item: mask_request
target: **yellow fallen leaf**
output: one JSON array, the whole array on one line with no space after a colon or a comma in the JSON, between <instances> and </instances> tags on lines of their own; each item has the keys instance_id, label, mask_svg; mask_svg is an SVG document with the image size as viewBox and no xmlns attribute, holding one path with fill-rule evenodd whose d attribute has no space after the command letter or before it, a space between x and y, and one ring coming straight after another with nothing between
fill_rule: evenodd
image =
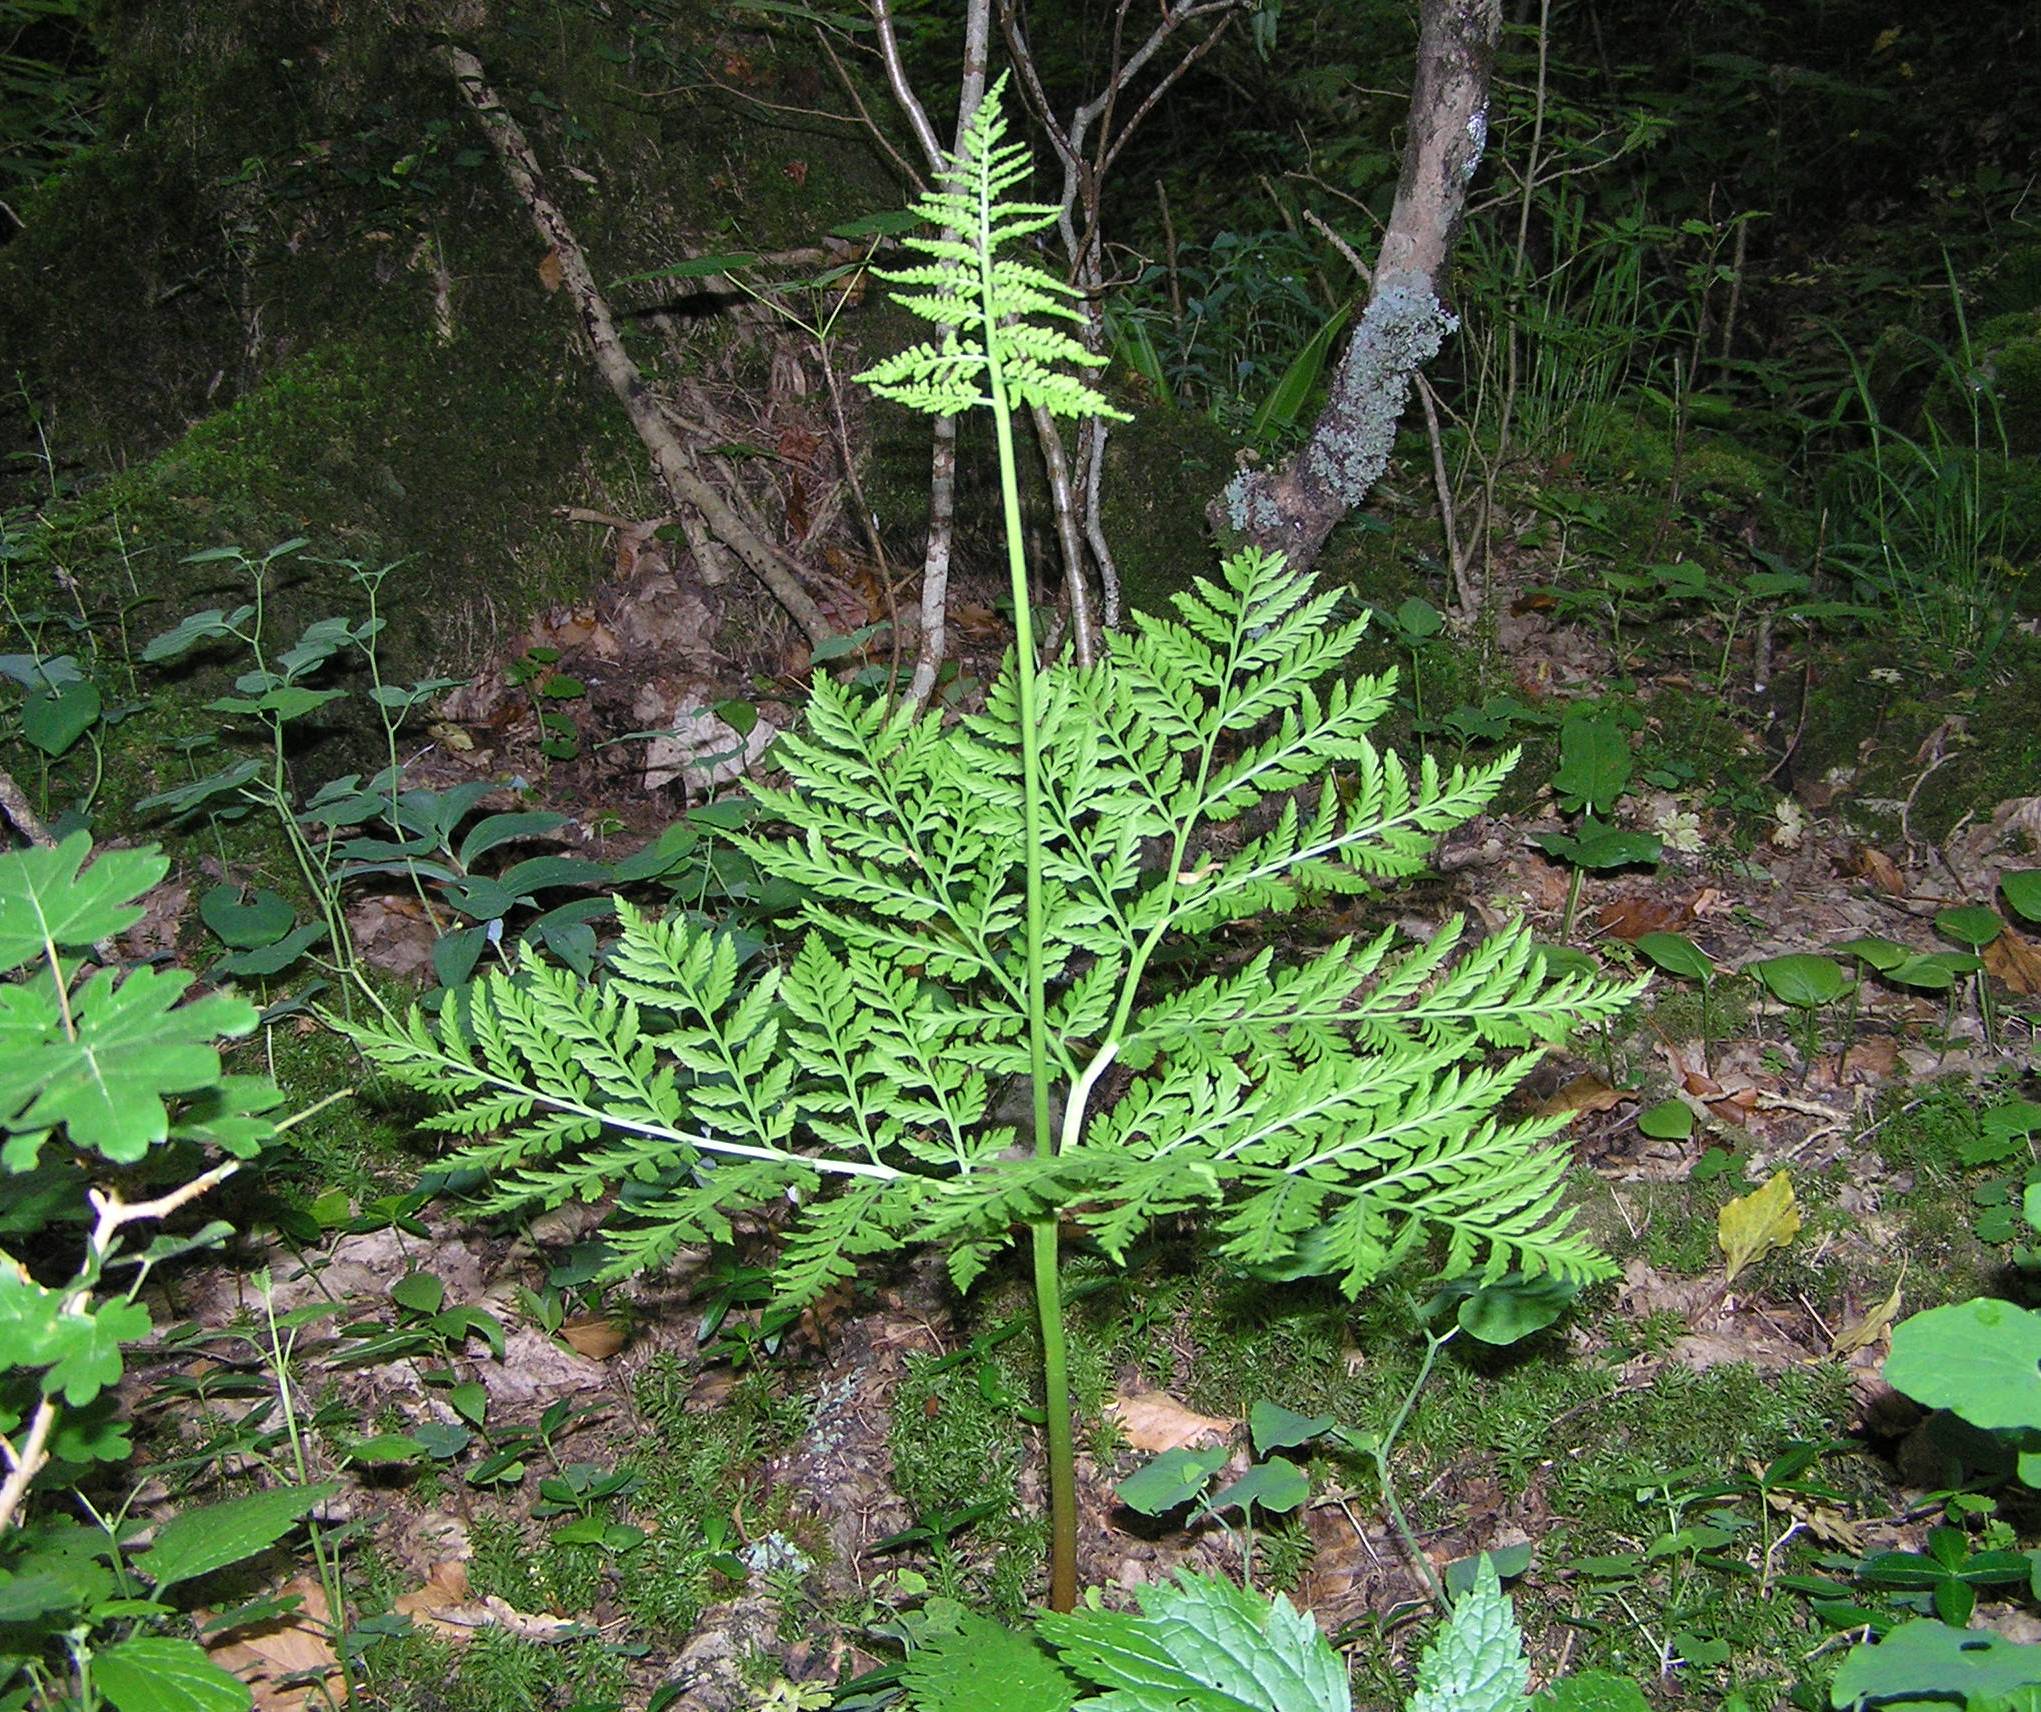
<instances>
[{"instance_id":1,"label":"yellow fallen leaf","mask_svg":"<svg viewBox=\"0 0 2041 1712\"><path fill-rule=\"evenodd\" d=\"M1846 1356L1869 1347L1885 1334L1896 1317L1901 1305L1904 1271L1888 1297L1839 1330L1832 1340L1830 1353L1834 1356Z\"/></svg>"},{"instance_id":2,"label":"yellow fallen leaf","mask_svg":"<svg viewBox=\"0 0 2041 1712\"><path fill-rule=\"evenodd\" d=\"M1726 1281L1733 1281L1745 1267L1761 1257L1786 1248L1801 1228L1802 1220L1789 1176L1782 1170L1757 1189L1724 1205L1718 1216L1718 1243L1726 1259Z\"/></svg>"},{"instance_id":3,"label":"yellow fallen leaf","mask_svg":"<svg viewBox=\"0 0 2041 1712\"><path fill-rule=\"evenodd\" d=\"M1130 1447L1138 1451L1155 1454L1209 1440L1227 1438L1238 1424L1237 1420L1199 1414L1166 1393L1158 1391L1138 1391L1118 1397L1107 1407Z\"/></svg>"}]
</instances>

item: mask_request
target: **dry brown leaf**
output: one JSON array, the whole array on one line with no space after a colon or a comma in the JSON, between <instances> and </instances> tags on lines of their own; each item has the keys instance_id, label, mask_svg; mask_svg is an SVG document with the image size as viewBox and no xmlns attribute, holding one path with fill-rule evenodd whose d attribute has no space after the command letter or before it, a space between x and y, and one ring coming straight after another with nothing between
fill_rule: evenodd
<instances>
[{"instance_id":1,"label":"dry brown leaf","mask_svg":"<svg viewBox=\"0 0 2041 1712\"><path fill-rule=\"evenodd\" d=\"M537 272L541 285L550 293L559 291L564 279L563 268L559 252L556 246L549 249L538 265Z\"/></svg>"},{"instance_id":2,"label":"dry brown leaf","mask_svg":"<svg viewBox=\"0 0 2041 1712\"><path fill-rule=\"evenodd\" d=\"M395 1611L412 1617L415 1625L440 1639L458 1644L469 1640L478 1629L494 1627L525 1640L541 1643L556 1642L584 1632L584 1626L572 1619L547 1613L523 1614L496 1595L487 1595L478 1600L471 1599L465 1564L455 1559L435 1564L423 1585L393 1602Z\"/></svg>"},{"instance_id":3,"label":"dry brown leaf","mask_svg":"<svg viewBox=\"0 0 2041 1712\"><path fill-rule=\"evenodd\" d=\"M252 1695L252 1712L316 1712L347 1701L347 1685L329 1636L329 1610L322 1585L312 1576L295 1577L280 1590L281 1596L301 1598L298 1610L271 1622L225 1631L207 1650L212 1662L245 1682Z\"/></svg>"},{"instance_id":4,"label":"dry brown leaf","mask_svg":"<svg viewBox=\"0 0 2041 1712\"><path fill-rule=\"evenodd\" d=\"M2026 995L2041 993L2041 948L2008 926L1980 954L1989 974L2015 993Z\"/></svg>"},{"instance_id":5,"label":"dry brown leaf","mask_svg":"<svg viewBox=\"0 0 2041 1712\"><path fill-rule=\"evenodd\" d=\"M1892 1075L1898 1062L1898 1041L1894 1036L1866 1036L1850 1046L1843 1059L1843 1069L1846 1075L1853 1075L1869 1080L1882 1080Z\"/></svg>"},{"instance_id":6,"label":"dry brown leaf","mask_svg":"<svg viewBox=\"0 0 2041 1712\"><path fill-rule=\"evenodd\" d=\"M1891 858L1870 845L1857 845L1852 848L1843 864L1844 873L1865 879L1887 895L1897 898L1906 895L1907 887L1901 871Z\"/></svg>"},{"instance_id":7,"label":"dry brown leaf","mask_svg":"<svg viewBox=\"0 0 2041 1712\"><path fill-rule=\"evenodd\" d=\"M568 1318L560 1326L559 1336L578 1353L596 1360L608 1360L621 1350L626 1340L624 1327L610 1316L599 1314L584 1314Z\"/></svg>"},{"instance_id":8,"label":"dry brown leaf","mask_svg":"<svg viewBox=\"0 0 2041 1712\"><path fill-rule=\"evenodd\" d=\"M1634 892L1616 898L1602 905L1596 912L1596 922L1603 933L1632 943L1647 933L1676 930L1692 919L1688 907L1680 901L1663 899L1646 893Z\"/></svg>"},{"instance_id":9,"label":"dry brown leaf","mask_svg":"<svg viewBox=\"0 0 2041 1712\"><path fill-rule=\"evenodd\" d=\"M1536 1116L1543 1117L1606 1111L1620 1103L1626 1096L1591 1073L1584 1073L1570 1081L1537 1107Z\"/></svg>"},{"instance_id":10,"label":"dry brown leaf","mask_svg":"<svg viewBox=\"0 0 2041 1712\"><path fill-rule=\"evenodd\" d=\"M1136 1391L1115 1398L1108 1408L1128 1444L1135 1450L1153 1454L1230 1436L1238 1425L1238 1419L1202 1415L1161 1391Z\"/></svg>"},{"instance_id":11,"label":"dry brown leaf","mask_svg":"<svg viewBox=\"0 0 2041 1712\"><path fill-rule=\"evenodd\" d=\"M1886 1333L1901 1307L1903 1275L1886 1299L1840 1329L1832 1339L1830 1353L1834 1356L1846 1356L1869 1347Z\"/></svg>"},{"instance_id":12,"label":"dry brown leaf","mask_svg":"<svg viewBox=\"0 0 2041 1712\"><path fill-rule=\"evenodd\" d=\"M1858 1554L1865 1550L1865 1537L1861 1527L1833 1507L1811 1503L1791 1493L1766 1491L1766 1500L1773 1509L1789 1515L1801 1523L1805 1530L1824 1544Z\"/></svg>"}]
</instances>

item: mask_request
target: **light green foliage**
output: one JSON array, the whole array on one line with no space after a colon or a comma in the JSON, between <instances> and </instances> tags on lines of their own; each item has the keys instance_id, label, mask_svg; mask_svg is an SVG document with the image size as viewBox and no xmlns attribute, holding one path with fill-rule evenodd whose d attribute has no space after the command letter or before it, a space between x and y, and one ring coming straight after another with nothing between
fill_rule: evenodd
<instances>
[{"instance_id":1,"label":"light green foliage","mask_svg":"<svg viewBox=\"0 0 2041 1712\"><path fill-rule=\"evenodd\" d=\"M109 1704L124 1712L226 1712L249 1705L249 1692L189 1639L146 1632L179 1585L262 1552L289 1533L331 1487L293 1487L250 1495L169 1519L148 1551L127 1560L114 1528L83 1527L34 1506L45 1485L72 1488L79 1465L125 1460L129 1443L112 1407L126 1345L150 1334L152 1318L136 1298L157 1263L218 1241L230 1228L216 1221L189 1235L159 1236L139 1254L121 1254L125 1230L165 1218L225 1178L275 1134L276 1091L266 1080L224 1074L216 1041L252 1030L254 1008L225 994L181 1004L191 977L182 971L100 969L87 978L81 952L129 928L144 913L135 900L162 879L169 864L153 850L111 852L88 866L89 838L80 832L56 846L0 855L0 974L14 978L0 990L0 1233L36 1230L69 1220L85 1227L76 1272L60 1285L43 1285L12 1255L0 1249L0 1430L8 1441L7 1478L0 1490L0 1700ZM160 1148L183 1182L154 1200L127 1202L116 1187L90 1188L97 1158L129 1165ZM132 1270L118 1290L108 1280L116 1261ZM233 1156L204 1170L206 1149ZM133 1598L138 1574L155 1604Z\"/></svg>"},{"instance_id":2,"label":"light green foliage","mask_svg":"<svg viewBox=\"0 0 2041 1712\"><path fill-rule=\"evenodd\" d=\"M1884 1374L1889 1384L1930 1408L1949 1408L1974 1426L1997 1431L2041 1430L2041 1315L2000 1300L1980 1298L1916 1314L1895 1328Z\"/></svg>"},{"instance_id":3,"label":"light green foliage","mask_svg":"<svg viewBox=\"0 0 2041 1712\"><path fill-rule=\"evenodd\" d=\"M1241 1712L1350 1712L1346 1669L1313 1621L1280 1596L1267 1600L1222 1578L1181 1570L1174 1583L1138 1587L1139 1614L1087 1610L1073 1615L1044 1615L1040 1630L1071 1671L1108 1691L1080 1703L1092 1712L1170 1712L1187 1704Z\"/></svg>"},{"instance_id":4,"label":"light green foliage","mask_svg":"<svg viewBox=\"0 0 2041 1712\"><path fill-rule=\"evenodd\" d=\"M1448 1622L1428 1646L1418 1665L1417 1692L1408 1704L1407 1712L1522 1712L1528 1703L1529 1666L1511 1599L1503 1593L1494 1565L1483 1559L1473 1589L1455 1604Z\"/></svg>"},{"instance_id":5,"label":"light green foliage","mask_svg":"<svg viewBox=\"0 0 2041 1712\"><path fill-rule=\"evenodd\" d=\"M1056 205L1004 201L1005 194L1025 182L1032 169L1025 144L1005 142L1006 123L999 106L1005 76L994 84L964 134L955 164L935 175L941 188L923 193L915 210L944 236L902 235L900 244L934 259L906 270L874 270L890 283L921 289L893 294L894 300L943 329L941 339L897 352L858 377L879 394L928 414L953 415L993 402L989 390L997 384L1005 405L1044 406L1063 416L1121 416L1096 391L1053 367L1065 363L1100 369L1108 362L1067 334L1024 318L1045 315L1081 324L1077 290L1030 264L997 256L1000 246L1053 225L1060 211Z\"/></svg>"},{"instance_id":6,"label":"light green foliage","mask_svg":"<svg viewBox=\"0 0 2041 1712\"><path fill-rule=\"evenodd\" d=\"M377 1063L407 1083L467 1102L435 1123L464 1135L505 1128L448 1162L488 1173L492 1210L597 1196L618 1179L668 1184L616 1239L625 1269L662 1262L680 1244L722 1235L728 1211L798 1189L806 1198L781 1283L806 1300L871 1254L919 1237L952 1241L957 1281L969 1282L1010 1218L1053 1199L1082 1197L1081 1220L1117 1255L1163 1214L1214 1208L1225 1253L1250 1264L1286 1258L1312 1232L1320 1269L1356 1292L1431 1232L1448 1238L1448 1266L1595 1276L1601 1264L1558 1209L1557 1119L1497 1120L1493 1110L1569 1023L1611 1014L1631 991L1581 974L1552 979L1521 931L1461 949L1457 921L1420 946L1346 939L1291 969L1265 951L1236 972L1149 997L1144 980L1158 949L1254 914L1420 870L1431 838L1485 803L1502 769L1411 769L1367 740L1389 697L1382 679L1314 687L1352 645L1358 627L1327 624L1332 598L1250 551L1090 672L1055 668L1043 676L1050 1061L1068 1096L1059 1159L1006 1161L1012 1132L990 1120L996 1080L1027 1070L1025 1005L1009 945L1023 910L1015 700L1003 681L980 716L957 726L896 715L818 679L806 733L781 745L790 788L757 792L766 811L801 831L792 844L743 840L761 866L810 890L809 933L789 967L746 978L732 942L684 921L654 922L627 909L610 976L590 982L542 964L488 978L440 1019L364 1024L358 1036ZM1334 759L1353 762L1353 777L1301 806L1285 794ZM1087 1110L1100 1073L1116 1060L1138 1073L1114 1108ZM1242 841L1227 834L1260 801L1282 796L1275 817ZM823 1175L848 1180L837 1198L813 1196Z\"/></svg>"},{"instance_id":7,"label":"light green foliage","mask_svg":"<svg viewBox=\"0 0 2041 1712\"><path fill-rule=\"evenodd\" d=\"M1876 1645L1854 1647L1837 1672L1831 1686L1831 1705L1838 1709L1895 1703L1923 1706L1950 1703L1976 1705L2031 1705L2033 1692L2041 1686L2041 1645L2019 1643L1993 1633L1953 1627L1933 1620L1921 1619L1901 1624Z\"/></svg>"},{"instance_id":8,"label":"light green foliage","mask_svg":"<svg viewBox=\"0 0 2041 1712\"><path fill-rule=\"evenodd\" d=\"M1077 1684L1034 1639L947 1601L931 1601L921 1640L903 1663L901 1678L915 1712L1067 1712L1075 1700Z\"/></svg>"}]
</instances>

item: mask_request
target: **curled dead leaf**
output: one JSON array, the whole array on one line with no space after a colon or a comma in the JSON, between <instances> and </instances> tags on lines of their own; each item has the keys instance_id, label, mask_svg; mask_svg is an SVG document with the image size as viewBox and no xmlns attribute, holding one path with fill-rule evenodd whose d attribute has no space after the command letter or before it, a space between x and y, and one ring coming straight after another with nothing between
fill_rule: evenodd
<instances>
[{"instance_id":1,"label":"curled dead leaf","mask_svg":"<svg viewBox=\"0 0 2041 1712\"><path fill-rule=\"evenodd\" d=\"M1903 1274L1901 1280L1895 1283L1889 1296L1840 1329L1831 1340L1831 1355L1843 1357L1869 1347L1886 1334L1901 1307Z\"/></svg>"},{"instance_id":2,"label":"curled dead leaf","mask_svg":"<svg viewBox=\"0 0 2041 1712\"><path fill-rule=\"evenodd\" d=\"M446 1642L465 1643L480 1629L494 1627L523 1640L544 1644L558 1642L586 1632L585 1626L575 1620L547 1613L523 1614L495 1594L472 1599L465 1564L455 1559L434 1564L424 1584L394 1601L394 1611L411 1616L417 1627Z\"/></svg>"},{"instance_id":3,"label":"curled dead leaf","mask_svg":"<svg viewBox=\"0 0 2041 1712\"><path fill-rule=\"evenodd\" d=\"M1538 1106L1536 1115L1543 1117L1606 1111L1620 1103L1626 1096L1591 1073L1585 1073L1568 1082Z\"/></svg>"},{"instance_id":4,"label":"curled dead leaf","mask_svg":"<svg viewBox=\"0 0 2041 1712\"><path fill-rule=\"evenodd\" d=\"M1853 847L1843 862L1844 872L1851 876L1866 879L1879 890L1892 897L1903 897L1907 890L1906 882L1896 863L1886 854L1872 846L1859 844Z\"/></svg>"},{"instance_id":5,"label":"curled dead leaf","mask_svg":"<svg viewBox=\"0 0 2041 1712\"><path fill-rule=\"evenodd\" d=\"M1230 1436L1239 1424L1237 1418L1206 1416L1195 1411L1161 1391L1137 1391L1117 1396L1107 1409L1132 1449L1148 1453L1159 1453Z\"/></svg>"},{"instance_id":6,"label":"curled dead leaf","mask_svg":"<svg viewBox=\"0 0 2041 1712\"><path fill-rule=\"evenodd\" d=\"M2008 925L1980 954L1988 973L2013 993L2027 995L2041 994L2041 948Z\"/></svg>"}]
</instances>

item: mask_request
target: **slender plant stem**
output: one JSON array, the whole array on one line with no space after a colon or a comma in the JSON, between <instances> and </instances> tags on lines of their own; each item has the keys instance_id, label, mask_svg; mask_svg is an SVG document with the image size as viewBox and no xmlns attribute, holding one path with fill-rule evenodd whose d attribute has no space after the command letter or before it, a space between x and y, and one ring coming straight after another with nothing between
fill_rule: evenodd
<instances>
[{"instance_id":1,"label":"slender plant stem","mask_svg":"<svg viewBox=\"0 0 2041 1712\"><path fill-rule=\"evenodd\" d=\"M1025 836L1025 957L1030 1069L1036 1154L1047 1159L1056 1152L1056 1139L1050 1113L1043 940L1042 851L1044 836L1036 665L1029 582L1025 563L1011 412L995 342L988 338L988 385L999 456L1010 583L1015 613L1015 675L1022 753ZM1050 1609L1072 1610L1076 1597L1076 1530L1074 1453L1058 1259L1058 1223L1053 1215L1034 1224L1031 1232L1037 1308L1042 1333L1051 1519ZM982 297L988 329L996 324L995 286L991 265L991 212L989 198L979 208Z\"/></svg>"}]
</instances>

